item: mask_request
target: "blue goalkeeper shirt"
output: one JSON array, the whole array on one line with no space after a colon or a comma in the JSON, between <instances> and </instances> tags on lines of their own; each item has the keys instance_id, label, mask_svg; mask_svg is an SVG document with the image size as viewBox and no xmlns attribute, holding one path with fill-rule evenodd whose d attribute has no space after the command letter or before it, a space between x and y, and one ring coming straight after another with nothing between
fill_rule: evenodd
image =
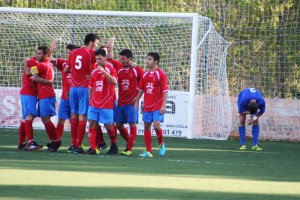
<instances>
[{"instance_id":1,"label":"blue goalkeeper shirt","mask_svg":"<svg viewBox=\"0 0 300 200\"><path fill-rule=\"evenodd\" d=\"M238 103L237 101L238 109L238 113L242 113L245 111L249 111L249 107L248 105L252 99L255 99L258 106L259 111L257 114L259 113L262 114L265 112L265 101L263 95L255 88L246 88L239 93L238 98Z\"/></svg>"}]
</instances>

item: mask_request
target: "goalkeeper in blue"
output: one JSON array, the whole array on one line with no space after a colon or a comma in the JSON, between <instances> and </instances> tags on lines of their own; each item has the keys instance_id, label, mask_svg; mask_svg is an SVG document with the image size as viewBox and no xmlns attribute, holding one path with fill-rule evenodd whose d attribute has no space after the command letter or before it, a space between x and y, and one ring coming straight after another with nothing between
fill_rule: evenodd
<instances>
[{"instance_id":1,"label":"goalkeeper in blue","mask_svg":"<svg viewBox=\"0 0 300 200\"><path fill-rule=\"evenodd\" d=\"M258 145L259 131L260 133L259 123L259 119L263 114L265 111L265 101L263 95L255 88L246 88L239 93L237 102L239 117L239 131L240 141L241 147L240 145L240 150L246 150L246 145L245 140L246 130L245 126L246 122L246 117L249 113L250 114L250 118L247 122L248 125L252 125L252 135L253 139L252 144L252 150L255 151L260 151L263 149Z\"/></svg>"}]
</instances>

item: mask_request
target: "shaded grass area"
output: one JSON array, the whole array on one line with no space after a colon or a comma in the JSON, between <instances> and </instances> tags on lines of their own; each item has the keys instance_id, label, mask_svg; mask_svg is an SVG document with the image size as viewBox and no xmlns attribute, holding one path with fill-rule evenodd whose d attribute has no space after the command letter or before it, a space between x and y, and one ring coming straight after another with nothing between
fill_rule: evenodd
<instances>
[{"instance_id":1,"label":"shaded grass area","mask_svg":"<svg viewBox=\"0 0 300 200\"><path fill-rule=\"evenodd\" d=\"M286 195L278 195L266 194L262 195L242 193L225 193L219 192L201 191L203 192L180 190L168 190L156 188L143 188L135 187L137 188L119 187L115 188L107 187L74 187L40 186L14 186L12 187L6 186L1 188L1 195L10 198L17 198L24 199L24 194L26 194L25 198L32 199L46 199L47 197L51 197L51 199L62 199L61 194L64 194L64 199L132 199L222 199L226 200L239 199L248 199L265 200L270 199L274 200L293 199L299 199L299 197L295 197ZM28 191L31 191L31 194L27 195Z\"/></svg>"},{"instance_id":2,"label":"shaded grass area","mask_svg":"<svg viewBox=\"0 0 300 200\"><path fill-rule=\"evenodd\" d=\"M295 199L300 197L300 191L295 191L300 182L300 144L285 142L260 142L265 151L259 152L247 151L243 152L239 151L239 142L235 140L222 141L202 140L190 140L179 138L164 138L168 153L163 157L158 156L157 148L153 148L154 158L141 159L137 156L144 148L142 136L138 136L134 149L133 156L129 157L118 155L107 155L105 150L99 155L76 155L67 153L67 148L70 143L70 135L68 131L63 137L63 145L58 152L50 153L44 149L32 152L16 150L17 142L17 130L11 129L0 129L0 198L20 198L24 197L32 199L98 199L102 198L111 199L236 199ZM48 142L45 131L35 131L35 140L44 145ZM126 145L120 136L118 142L120 151L124 149ZM71 179L64 172L73 172ZM276 190L277 183L284 186ZM48 172L47 176L39 171ZM89 179L87 173L93 173ZM249 150L252 142L248 141ZM268 189L268 184L275 188ZM240 186L229 184L245 184ZM153 142L155 147L156 141L154 137ZM285 186L284 182L290 184ZM89 144L85 140L84 144Z\"/></svg>"}]
</instances>

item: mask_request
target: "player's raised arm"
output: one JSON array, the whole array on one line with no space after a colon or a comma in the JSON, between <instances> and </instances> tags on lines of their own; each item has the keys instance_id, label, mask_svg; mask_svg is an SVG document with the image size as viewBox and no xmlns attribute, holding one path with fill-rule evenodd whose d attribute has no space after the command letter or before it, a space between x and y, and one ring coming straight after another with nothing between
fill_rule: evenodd
<instances>
[{"instance_id":1,"label":"player's raised arm","mask_svg":"<svg viewBox=\"0 0 300 200\"><path fill-rule=\"evenodd\" d=\"M114 43L116 39L115 37L111 37L108 42L107 45L108 50L107 52L107 56L106 56L108 60L113 59L114 59L114 54L113 49Z\"/></svg>"},{"instance_id":2,"label":"player's raised arm","mask_svg":"<svg viewBox=\"0 0 300 200\"><path fill-rule=\"evenodd\" d=\"M52 40L50 46L50 58L52 58L52 55L54 51L58 48L58 45L56 40Z\"/></svg>"}]
</instances>

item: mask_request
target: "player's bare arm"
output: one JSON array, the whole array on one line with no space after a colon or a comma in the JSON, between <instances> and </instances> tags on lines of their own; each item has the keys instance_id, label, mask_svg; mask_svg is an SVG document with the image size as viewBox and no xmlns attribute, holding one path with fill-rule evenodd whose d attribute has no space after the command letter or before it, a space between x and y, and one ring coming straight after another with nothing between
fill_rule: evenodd
<instances>
[{"instance_id":1,"label":"player's bare arm","mask_svg":"<svg viewBox=\"0 0 300 200\"><path fill-rule=\"evenodd\" d=\"M135 68L137 67L137 64L135 62L131 61L129 63L130 67Z\"/></svg>"},{"instance_id":2,"label":"player's bare arm","mask_svg":"<svg viewBox=\"0 0 300 200\"><path fill-rule=\"evenodd\" d=\"M56 58L55 58L51 58L50 61L53 65L53 67L58 67L56 66L57 60Z\"/></svg>"},{"instance_id":3,"label":"player's bare arm","mask_svg":"<svg viewBox=\"0 0 300 200\"><path fill-rule=\"evenodd\" d=\"M103 74L107 79L109 82L110 83L116 85L117 85L117 81L115 77L111 76L102 66L98 65L98 68Z\"/></svg>"},{"instance_id":4,"label":"player's bare arm","mask_svg":"<svg viewBox=\"0 0 300 200\"><path fill-rule=\"evenodd\" d=\"M116 38L115 37L111 37L108 42L107 45L108 50L107 55L106 54L107 59L114 59L114 54L113 49L114 43L116 40Z\"/></svg>"},{"instance_id":5,"label":"player's bare arm","mask_svg":"<svg viewBox=\"0 0 300 200\"><path fill-rule=\"evenodd\" d=\"M89 88L89 102L91 102L92 92L93 92L93 88Z\"/></svg>"},{"instance_id":6,"label":"player's bare arm","mask_svg":"<svg viewBox=\"0 0 300 200\"><path fill-rule=\"evenodd\" d=\"M31 76L32 76L31 70L30 70L28 66L28 62L29 58L25 58L24 61L24 71L26 75Z\"/></svg>"},{"instance_id":7,"label":"player's bare arm","mask_svg":"<svg viewBox=\"0 0 300 200\"><path fill-rule=\"evenodd\" d=\"M53 84L54 83L54 79L49 80L41 78L42 77L37 76L33 76L31 77L32 81L39 83L46 84Z\"/></svg>"},{"instance_id":8,"label":"player's bare arm","mask_svg":"<svg viewBox=\"0 0 300 200\"><path fill-rule=\"evenodd\" d=\"M139 90L137 96L135 98L134 107L137 111L138 108L139 100L143 94L143 92Z\"/></svg>"},{"instance_id":9,"label":"player's bare arm","mask_svg":"<svg viewBox=\"0 0 300 200\"><path fill-rule=\"evenodd\" d=\"M71 69L67 64L64 69L64 73L71 73Z\"/></svg>"},{"instance_id":10,"label":"player's bare arm","mask_svg":"<svg viewBox=\"0 0 300 200\"><path fill-rule=\"evenodd\" d=\"M163 103L161 108L160 111L161 115L162 114L166 113L166 104L168 96L168 92L164 92Z\"/></svg>"},{"instance_id":11,"label":"player's bare arm","mask_svg":"<svg viewBox=\"0 0 300 200\"><path fill-rule=\"evenodd\" d=\"M50 54L52 57L52 54L58 47L57 41L56 40L52 40L54 41L51 41L50 48Z\"/></svg>"}]
</instances>

